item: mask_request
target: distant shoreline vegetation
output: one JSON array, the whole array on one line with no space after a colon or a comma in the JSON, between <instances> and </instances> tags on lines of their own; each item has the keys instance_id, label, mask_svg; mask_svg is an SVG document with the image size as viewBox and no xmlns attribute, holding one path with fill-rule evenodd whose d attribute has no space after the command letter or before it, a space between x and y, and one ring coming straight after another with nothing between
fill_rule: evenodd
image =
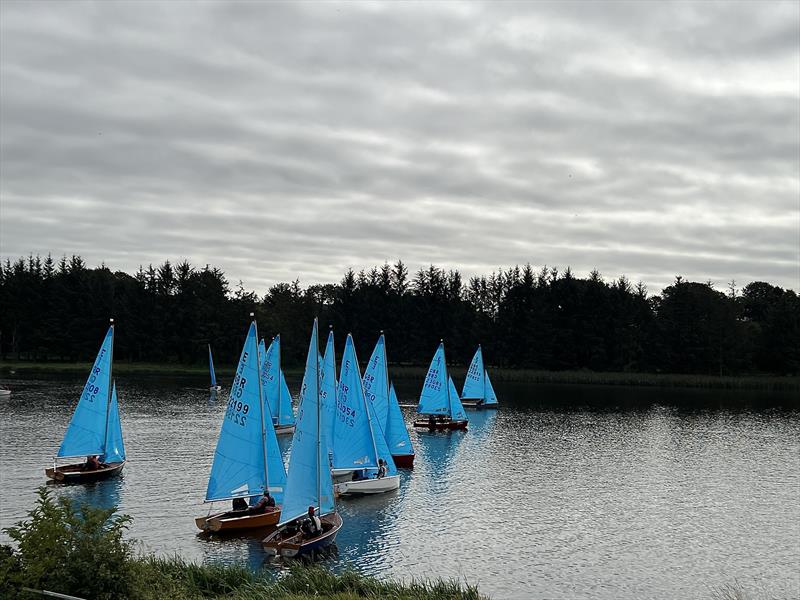
<instances>
[{"instance_id":1,"label":"distant shoreline vegetation","mask_svg":"<svg viewBox=\"0 0 800 600\"><path fill-rule=\"evenodd\" d=\"M449 364L467 365L478 343L482 343L487 363L514 379L527 381L675 385L694 381L693 387L706 387L712 379L728 387L732 378L785 382L800 374L800 299L796 293L764 282L752 282L740 289L732 284L723 293L708 283L688 282L679 277L659 295L649 295L643 283L633 285L624 277L607 282L595 271L586 279L575 278L569 269L516 267L464 281L459 272L431 266L411 275L401 261L357 273L348 270L339 284L301 286L298 281L273 285L262 295L229 285L223 271L209 266L197 269L185 261L141 268L133 275L103 267L89 268L80 257L30 256L0 263L0 357L3 371L30 363L73 363L90 361L111 316L116 319L115 363L122 371L152 362L169 371L204 370L209 342L219 365L236 363L250 312L255 310L263 336L281 333L283 362L289 368L301 366L312 317L332 326L340 342L351 331L364 361L382 329L386 334L390 361L410 369L410 377L429 360L440 338L445 340Z\"/></svg>"},{"instance_id":2,"label":"distant shoreline vegetation","mask_svg":"<svg viewBox=\"0 0 800 600\"><path fill-rule=\"evenodd\" d=\"M494 381L530 384L628 386L766 391L773 392L800 392L800 376L749 375L731 376L651 373L572 371L543 371L527 369L493 368L491 372ZM15 379L40 376L45 377L76 377L82 380L91 367L91 363L12 361L0 362L0 377ZM208 368L204 365L193 365L117 362L114 368L115 374L122 376L165 377L204 379L208 377ZM420 384L425 377L427 366L398 366L389 364L391 374L394 380L418 380ZM224 387L226 377L233 377L233 368L217 365L216 373ZM448 370L459 381L464 377L466 369L457 367ZM298 378L302 377L302 371L295 368L286 370L287 376Z\"/></svg>"}]
</instances>

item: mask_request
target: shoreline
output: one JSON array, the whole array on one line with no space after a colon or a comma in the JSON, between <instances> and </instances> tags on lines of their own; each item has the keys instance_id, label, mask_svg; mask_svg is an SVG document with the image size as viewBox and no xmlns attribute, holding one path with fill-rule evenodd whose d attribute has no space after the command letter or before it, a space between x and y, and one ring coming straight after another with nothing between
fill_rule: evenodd
<instances>
[{"instance_id":1,"label":"shoreline","mask_svg":"<svg viewBox=\"0 0 800 600\"><path fill-rule=\"evenodd\" d=\"M653 373L574 371L547 371L528 369L490 368L489 372L494 382L565 385L593 385L635 387L694 388L700 389L741 390L777 392L800 392L800 376L751 375L735 376ZM93 365L89 362L49 362L5 361L0 363L0 377L11 380L40 375L49 376L85 376ZM172 364L116 362L114 366L115 374L149 377L158 376L204 378L208 376L208 367ZM425 366L389 365L391 373L394 379L415 380L423 381L427 370ZM222 366L216 369L217 375L223 379L233 377L233 369ZM450 367L450 373L463 380L467 367ZM284 369L285 374L290 377L302 377L301 368Z\"/></svg>"}]
</instances>

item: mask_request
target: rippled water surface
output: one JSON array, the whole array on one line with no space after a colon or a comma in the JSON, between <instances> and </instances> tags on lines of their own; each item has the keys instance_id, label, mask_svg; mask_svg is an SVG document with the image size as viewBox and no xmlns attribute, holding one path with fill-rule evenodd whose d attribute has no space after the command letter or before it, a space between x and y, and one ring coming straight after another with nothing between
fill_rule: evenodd
<instances>
[{"instance_id":1,"label":"rippled water surface","mask_svg":"<svg viewBox=\"0 0 800 600\"><path fill-rule=\"evenodd\" d=\"M417 453L414 471L403 471L400 492L338 503L345 524L337 539L338 555L327 560L334 566L350 565L372 575L399 577L439 576L465 579L497 598L709 598L714 587L738 582L776 597L800 597L798 566L800 562L800 413L785 407L792 399L773 395L709 391L637 388L501 385L495 386L504 406L498 411L471 411L469 432L411 434ZM118 379L122 420L129 461L121 478L84 486L53 486L57 493L100 505L115 505L135 518L130 533L151 550L199 561L246 561L257 568L265 559L257 539L207 540L197 536L193 518L207 512L202 500L225 401L210 399L199 382ZM31 507L84 382L76 381L12 381L13 395L0 401L0 525L7 528ZM399 382L400 403L414 403L417 390L412 382ZM288 459L289 439L280 438Z\"/></svg>"}]
</instances>

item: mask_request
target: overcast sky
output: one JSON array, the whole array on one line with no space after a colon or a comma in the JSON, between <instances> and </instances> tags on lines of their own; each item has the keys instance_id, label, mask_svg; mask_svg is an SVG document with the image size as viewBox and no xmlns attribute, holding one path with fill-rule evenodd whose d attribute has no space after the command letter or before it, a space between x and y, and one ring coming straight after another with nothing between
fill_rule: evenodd
<instances>
[{"instance_id":1,"label":"overcast sky","mask_svg":"<svg viewBox=\"0 0 800 600\"><path fill-rule=\"evenodd\" d=\"M300 278L302 284L338 281L344 272L402 258L412 270L431 263L472 275L515 264L570 266L581 277L595 267L608 279L624 274L656 292L680 274L691 280L746 283L758 279L794 289L800 288L800 14L799 2L340 3L195 2L20 2L0 1L0 254L13 257L30 253L80 254L90 263L133 272L139 265L186 258L198 265L212 263L260 294L272 283Z\"/></svg>"}]
</instances>

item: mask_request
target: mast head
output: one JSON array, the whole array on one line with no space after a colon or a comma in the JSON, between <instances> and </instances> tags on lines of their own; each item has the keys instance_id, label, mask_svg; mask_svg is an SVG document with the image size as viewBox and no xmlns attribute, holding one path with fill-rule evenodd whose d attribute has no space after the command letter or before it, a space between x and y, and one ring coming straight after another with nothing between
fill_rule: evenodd
<instances>
[{"instance_id":1,"label":"mast head","mask_svg":"<svg viewBox=\"0 0 800 600\"><path fill-rule=\"evenodd\" d=\"M114 318L110 318L110 325L112 325L113 327L114 323Z\"/></svg>"},{"instance_id":2,"label":"mast head","mask_svg":"<svg viewBox=\"0 0 800 600\"><path fill-rule=\"evenodd\" d=\"M252 318L256 317L255 316L254 312L250 312L249 316Z\"/></svg>"}]
</instances>

